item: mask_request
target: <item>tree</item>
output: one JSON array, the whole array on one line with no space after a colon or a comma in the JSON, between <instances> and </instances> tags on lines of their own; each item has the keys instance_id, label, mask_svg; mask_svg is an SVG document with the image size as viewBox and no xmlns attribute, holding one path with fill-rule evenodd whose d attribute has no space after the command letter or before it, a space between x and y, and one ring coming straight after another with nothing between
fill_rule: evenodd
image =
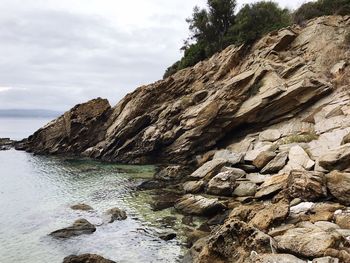
<instances>
[{"instance_id":1,"label":"tree","mask_svg":"<svg viewBox=\"0 0 350 263\"><path fill-rule=\"evenodd\" d=\"M228 36L231 42L238 44L246 43L247 44L252 44L256 40L265 34L272 31L280 29L289 25L290 23L290 14L288 9L281 9L276 3L269 1L263 1L252 4L246 4L239 12L236 17L235 23L230 29L230 33Z\"/></svg>"}]
</instances>

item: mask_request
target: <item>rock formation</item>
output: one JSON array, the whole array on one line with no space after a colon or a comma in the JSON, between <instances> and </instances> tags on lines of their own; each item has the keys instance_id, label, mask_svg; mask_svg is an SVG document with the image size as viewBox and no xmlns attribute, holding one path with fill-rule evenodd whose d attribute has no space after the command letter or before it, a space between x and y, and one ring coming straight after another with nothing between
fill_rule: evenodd
<instances>
[{"instance_id":1,"label":"rock formation","mask_svg":"<svg viewBox=\"0 0 350 263\"><path fill-rule=\"evenodd\" d=\"M185 195L173 205L180 212L189 215L215 217L208 221L208 230L198 229L197 241L192 237L191 241L192 247L183 261L202 263L217 262L308 262L350 262L350 233L349 229L350 179L350 44L345 41L350 33L350 16L330 16L313 19L303 26L294 26L268 34L249 48L243 45L238 47L232 46L193 67L182 70L168 78L140 88L129 94L112 109L106 100L98 99L77 106L43 128L17 146L36 153L75 154L108 161L128 163L156 163L169 164L168 168L163 169L146 185L168 187L173 182L179 183Z\"/></svg>"}]
</instances>

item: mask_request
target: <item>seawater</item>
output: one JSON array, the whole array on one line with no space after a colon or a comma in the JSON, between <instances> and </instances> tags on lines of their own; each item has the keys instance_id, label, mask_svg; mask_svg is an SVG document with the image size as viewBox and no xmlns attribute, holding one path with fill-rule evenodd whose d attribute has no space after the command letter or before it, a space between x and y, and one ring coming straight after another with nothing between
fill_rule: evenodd
<instances>
[{"instance_id":1,"label":"seawater","mask_svg":"<svg viewBox=\"0 0 350 263\"><path fill-rule=\"evenodd\" d=\"M181 241L177 239L166 241L161 240L158 236L167 229L172 230L180 225L178 217L174 226L164 226L161 219L165 217L177 217L171 209L158 212L152 212L149 203L152 198L152 192L147 191L141 192L134 189L137 184L153 175L155 167L151 166L132 166L102 163L90 160L48 156L35 156L29 153L12 150L8 151L0 151L0 263L35 263L39 262L48 263L62 262L64 257L72 254L95 253L118 262L132 263L163 262L177 262L182 253ZM96 232L90 235L84 235L64 240L51 238L48 234L53 231L70 225L79 218L84 218L97 226ZM111 224L104 223L104 211L116 207L126 210L128 217L125 221L118 221ZM71 210L70 206L79 203L87 203L95 209L91 212L77 211ZM7 133L9 137L14 137Z\"/></svg>"}]
</instances>

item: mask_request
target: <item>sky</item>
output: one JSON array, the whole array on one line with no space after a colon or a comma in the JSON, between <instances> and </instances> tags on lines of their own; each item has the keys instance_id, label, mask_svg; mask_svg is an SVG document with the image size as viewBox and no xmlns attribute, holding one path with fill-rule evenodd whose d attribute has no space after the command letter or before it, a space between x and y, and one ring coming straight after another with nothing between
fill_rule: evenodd
<instances>
[{"instance_id":1,"label":"sky","mask_svg":"<svg viewBox=\"0 0 350 263\"><path fill-rule=\"evenodd\" d=\"M207 0L45 0L0 0L0 109L36 109L67 110L76 104L98 97L107 98L113 105L138 86L151 83L162 78L165 69L181 57L179 49L189 33L185 19L191 16L194 5L204 7ZM278 0L282 7L294 8L306 1ZM239 6L256 1L250 0L238 0Z\"/></svg>"}]
</instances>

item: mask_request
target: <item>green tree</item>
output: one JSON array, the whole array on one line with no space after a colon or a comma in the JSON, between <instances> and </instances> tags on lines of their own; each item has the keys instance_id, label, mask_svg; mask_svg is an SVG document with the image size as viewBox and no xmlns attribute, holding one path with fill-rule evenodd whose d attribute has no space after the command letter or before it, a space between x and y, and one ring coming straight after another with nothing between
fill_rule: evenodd
<instances>
[{"instance_id":1,"label":"green tree","mask_svg":"<svg viewBox=\"0 0 350 263\"><path fill-rule=\"evenodd\" d=\"M252 4L246 4L239 12L236 17L235 24L230 28L230 32L228 36L229 41L236 44L240 44L245 43L250 44L265 34L272 31L288 26L290 23L290 13L288 9L282 9L275 3L271 1L263 1Z\"/></svg>"}]
</instances>

